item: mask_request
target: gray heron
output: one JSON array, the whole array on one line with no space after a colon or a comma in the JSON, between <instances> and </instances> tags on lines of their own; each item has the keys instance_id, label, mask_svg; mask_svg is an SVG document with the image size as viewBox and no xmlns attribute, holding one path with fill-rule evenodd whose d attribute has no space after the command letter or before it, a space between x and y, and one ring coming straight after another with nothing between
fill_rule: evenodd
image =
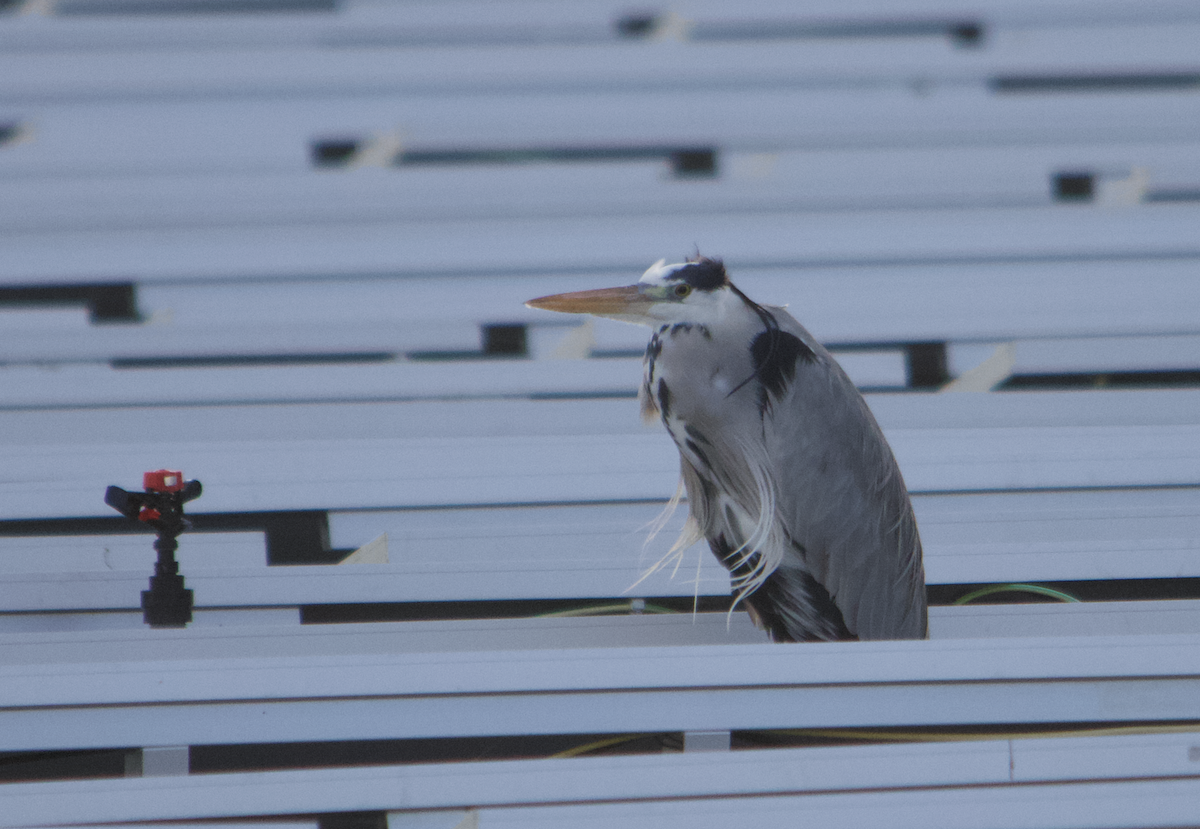
<instances>
[{"instance_id":1,"label":"gray heron","mask_svg":"<svg viewBox=\"0 0 1200 829\"><path fill-rule=\"evenodd\" d=\"M678 448L690 515L678 548L703 538L730 573L738 601L744 601L754 621L777 641L926 638L927 612L921 544L910 500L893 453L861 394L829 353L784 308L757 304L730 282L722 261L698 256L679 264L655 263L635 285L546 296L527 302L533 308L606 317L652 327L639 394L643 416L660 419Z\"/></svg>"}]
</instances>

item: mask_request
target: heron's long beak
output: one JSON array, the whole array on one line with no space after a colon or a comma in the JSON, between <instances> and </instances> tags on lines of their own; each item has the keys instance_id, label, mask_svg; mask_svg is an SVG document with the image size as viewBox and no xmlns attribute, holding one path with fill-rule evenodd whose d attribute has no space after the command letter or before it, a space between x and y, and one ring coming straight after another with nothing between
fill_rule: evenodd
<instances>
[{"instance_id":1,"label":"heron's long beak","mask_svg":"<svg viewBox=\"0 0 1200 829\"><path fill-rule=\"evenodd\" d=\"M647 319L649 309L656 301L641 291L638 285L583 291L539 297L525 303L527 307L567 313L583 313L629 321L641 322Z\"/></svg>"}]
</instances>

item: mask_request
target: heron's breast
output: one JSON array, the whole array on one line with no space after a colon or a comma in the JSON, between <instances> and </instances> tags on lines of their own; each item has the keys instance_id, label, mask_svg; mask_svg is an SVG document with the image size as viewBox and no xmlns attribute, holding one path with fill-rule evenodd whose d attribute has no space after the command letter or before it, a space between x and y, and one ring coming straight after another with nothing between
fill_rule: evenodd
<instances>
[{"instance_id":1,"label":"heron's breast","mask_svg":"<svg viewBox=\"0 0 1200 829\"><path fill-rule=\"evenodd\" d=\"M702 326L675 326L656 335L659 340L652 362L648 362L649 373L647 377L655 394L659 394L661 384L665 384L676 415L686 420L698 417L711 417L737 403L731 395L754 370L744 345L724 343L714 338Z\"/></svg>"}]
</instances>

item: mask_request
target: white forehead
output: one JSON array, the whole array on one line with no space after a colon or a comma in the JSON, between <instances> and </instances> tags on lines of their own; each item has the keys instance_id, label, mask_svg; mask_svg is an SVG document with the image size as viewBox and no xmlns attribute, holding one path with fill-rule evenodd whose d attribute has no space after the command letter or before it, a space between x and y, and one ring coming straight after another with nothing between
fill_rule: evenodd
<instances>
[{"instance_id":1,"label":"white forehead","mask_svg":"<svg viewBox=\"0 0 1200 829\"><path fill-rule=\"evenodd\" d=\"M639 282L645 284L653 284L662 283L677 271L687 266L689 263L681 263L667 264L665 259L660 259L645 271Z\"/></svg>"}]
</instances>

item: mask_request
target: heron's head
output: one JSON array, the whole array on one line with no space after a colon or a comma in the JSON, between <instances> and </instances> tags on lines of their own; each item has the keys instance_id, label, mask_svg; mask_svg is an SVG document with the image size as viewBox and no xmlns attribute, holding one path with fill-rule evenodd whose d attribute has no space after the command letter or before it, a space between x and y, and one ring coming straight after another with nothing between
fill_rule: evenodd
<instances>
[{"instance_id":1,"label":"heron's head","mask_svg":"<svg viewBox=\"0 0 1200 829\"><path fill-rule=\"evenodd\" d=\"M720 259L697 257L686 262L673 264L660 260L649 268L636 284L622 287L583 291L542 297L526 302L528 307L568 313L585 313L655 327L664 323L686 322L712 325L722 318L731 302L741 304L740 293L733 289Z\"/></svg>"}]
</instances>

